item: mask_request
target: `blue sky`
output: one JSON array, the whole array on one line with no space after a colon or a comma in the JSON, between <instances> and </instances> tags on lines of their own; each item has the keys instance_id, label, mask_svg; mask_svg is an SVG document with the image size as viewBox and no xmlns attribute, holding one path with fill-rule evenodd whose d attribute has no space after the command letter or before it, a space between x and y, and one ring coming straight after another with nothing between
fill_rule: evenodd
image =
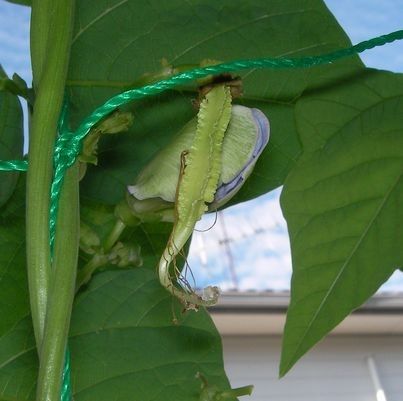
<instances>
[{"instance_id":1,"label":"blue sky","mask_svg":"<svg viewBox=\"0 0 403 401\"><path fill-rule=\"evenodd\" d=\"M11 4L3 0L0 0L0 62L8 74L11 75L16 72L30 83L32 77L30 68L29 53L29 31L30 9L27 7Z\"/></svg>"},{"instance_id":2,"label":"blue sky","mask_svg":"<svg viewBox=\"0 0 403 401\"><path fill-rule=\"evenodd\" d=\"M198 224L199 230L211 229L206 232L195 232L189 262L198 287L209 285L219 285L224 289L232 288L236 284L240 290L288 290L291 273L291 261L286 224L282 216L278 201L280 189L256 200L232 207L219 216L214 226L215 216L209 214ZM372 0L327 0L326 3L354 43L403 28L403 0L376 1ZM14 5L0 0L0 62L9 74L16 72L30 83L31 77L29 59L29 8ZM399 72L403 72L403 43L399 42L364 53L361 57L367 66ZM396 273L388 283L384 286L382 290L403 290L403 273ZM233 269L237 274L234 280Z\"/></svg>"}]
</instances>

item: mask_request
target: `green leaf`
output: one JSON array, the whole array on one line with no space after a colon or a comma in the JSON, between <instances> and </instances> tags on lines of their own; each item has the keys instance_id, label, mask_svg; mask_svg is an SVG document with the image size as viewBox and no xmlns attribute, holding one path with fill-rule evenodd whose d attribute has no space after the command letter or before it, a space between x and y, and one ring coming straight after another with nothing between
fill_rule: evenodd
<instances>
[{"instance_id":1,"label":"green leaf","mask_svg":"<svg viewBox=\"0 0 403 401\"><path fill-rule=\"evenodd\" d=\"M0 396L2 400L25 401L35 400L36 386L36 382L38 367L37 353L31 320L31 316L29 315L10 327L8 332L4 333L0 338Z\"/></svg>"},{"instance_id":2,"label":"green leaf","mask_svg":"<svg viewBox=\"0 0 403 401\"><path fill-rule=\"evenodd\" d=\"M32 0L5 0L8 2L21 5L30 6L31 8L32 4Z\"/></svg>"},{"instance_id":3,"label":"green leaf","mask_svg":"<svg viewBox=\"0 0 403 401\"><path fill-rule=\"evenodd\" d=\"M198 401L200 392L200 381L195 378L195 374L199 371L205 374L209 381L224 389L229 389L228 382L223 371L221 341L207 313L203 311L182 315L180 306L160 285L153 272L147 269L139 268L131 271L121 272L107 272L96 276L88 290L78 297L75 305L71 331L70 344L73 356L72 364L74 393L76 401L117 399L128 400L155 401L159 400ZM179 324L172 323L175 318L179 320Z\"/></svg>"},{"instance_id":4,"label":"green leaf","mask_svg":"<svg viewBox=\"0 0 403 401\"><path fill-rule=\"evenodd\" d=\"M37 365L35 343L29 309L28 288L25 267L25 226L24 222L25 210L24 196L25 192L25 179L20 179L15 192L8 202L0 210L0 290L1 294L0 315L0 399L4 400L9 399L35 399L35 382Z\"/></svg>"},{"instance_id":5,"label":"green leaf","mask_svg":"<svg viewBox=\"0 0 403 401\"><path fill-rule=\"evenodd\" d=\"M146 74L156 73L162 69L161 59L174 66L197 65L206 58L225 61L242 58L315 55L350 45L348 38L320 0L286 1L268 2L264 0L242 2L203 0L159 2L155 0L95 2L87 0L78 2L68 83L71 100L74 105L73 116L75 125L97 106ZM258 163L249 181L237 198L238 202L266 192L280 185L294 164L301 150L295 129L293 110L295 102L306 89L329 83L329 69L334 77L339 77L339 65L353 69L363 66L357 55L329 66L289 71L257 70L242 73L245 97L240 101L248 106L261 108L270 119L272 128L271 144ZM126 185L133 181L141 168L194 114L190 100L196 96L195 85L135 103L128 107L135 115L134 125L129 133L100 141L99 168L90 168L81 188L86 196L113 204L122 198Z\"/></svg>"},{"instance_id":6,"label":"green leaf","mask_svg":"<svg viewBox=\"0 0 403 401\"><path fill-rule=\"evenodd\" d=\"M403 113L403 75L377 71L370 71L338 86L315 92L298 101L296 116L304 153L287 179L281 199L282 208L287 221L290 235L293 265L291 299L285 329L280 375L285 374L298 359L350 313L364 302L389 278L393 271L403 265L403 210L401 206L403 199L403 128L400 117Z\"/></svg>"},{"instance_id":7,"label":"green leaf","mask_svg":"<svg viewBox=\"0 0 403 401\"><path fill-rule=\"evenodd\" d=\"M27 282L25 268L25 225L24 221L25 211L25 204L24 200L25 190L25 179L20 179L17 188L13 195L9 200L0 210L0 290L1 294L0 309L0 336L4 335L8 330L19 322L24 317L29 313L29 302L27 292Z\"/></svg>"},{"instance_id":8,"label":"green leaf","mask_svg":"<svg viewBox=\"0 0 403 401\"><path fill-rule=\"evenodd\" d=\"M17 160L22 158L23 154L23 118L21 106L18 97L6 91L0 90L0 160ZM0 183L0 207L5 204L13 192L16 185L19 173L15 172L6 172L0 171L1 176ZM0 78L8 78L0 65Z\"/></svg>"},{"instance_id":9,"label":"green leaf","mask_svg":"<svg viewBox=\"0 0 403 401\"><path fill-rule=\"evenodd\" d=\"M209 382L223 391L229 390L229 385L223 370L221 340L208 314L203 310L183 315L180 306L160 285L153 272L147 269L140 268L132 271L116 272L107 272L97 275L86 291L80 294L74 305L69 341L72 359L73 398L78 401L120 399L130 401L165 401L169 399L181 401L199 401L201 390L200 382L195 376L198 371L205 375ZM37 364L30 319L26 317L0 338L0 399L34 400Z\"/></svg>"}]
</instances>

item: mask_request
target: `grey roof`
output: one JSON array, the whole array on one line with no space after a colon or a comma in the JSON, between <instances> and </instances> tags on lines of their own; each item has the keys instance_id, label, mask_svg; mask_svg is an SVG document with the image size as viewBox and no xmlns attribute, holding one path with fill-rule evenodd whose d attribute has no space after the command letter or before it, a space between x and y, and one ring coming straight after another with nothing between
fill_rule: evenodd
<instances>
[{"instance_id":1,"label":"grey roof","mask_svg":"<svg viewBox=\"0 0 403 401\"><path fill-rule=\"evenodd\" d=\"M254 313L265 312L280 313L285 313L290 301L290 291L266 291L262 292L256 291L225 291L220 296L218 304L210 308L212 313L227 313L231 312L248 313L246 312ZM357 313L373 313L377 314L396 313L403 313L403 292L383 292L373 296L363 305L354 312Z\"/></svg>"},{"instance_id":2,"label":"grey roof","mask_svg":"<svg viewBox=\"0 0 403 401\"><path fill-rule=\"evenodd\" d=\"M267 335L282 336L290 295L288 291L280 292L275 291L259 292L240 292L232 291L221 294L217 305L208 309L220 333L225 336L236 336ZM357 335L361 336L376 335L403 335L403 292L396 293L378 293L346 318L332 331L331 335Z\"/></svg>"}]
</instances>

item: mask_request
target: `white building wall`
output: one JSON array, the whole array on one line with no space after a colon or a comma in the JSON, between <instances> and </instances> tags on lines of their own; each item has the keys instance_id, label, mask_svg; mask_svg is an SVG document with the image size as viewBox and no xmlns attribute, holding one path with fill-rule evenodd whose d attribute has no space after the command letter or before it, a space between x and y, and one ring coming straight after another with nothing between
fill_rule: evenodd
<instances>
[{"instance_id":1,"label":"white building wall","mask_svg":"<svg viewBox=\"0 0 403 401\"><path fill-rule=\"evenodd\" d=\"M393 336L330 336L305 355L284 378L278 380L278 370L281 346L281 337L244 336L240 337L224 336L223 340L226 371L233 387L237 387L249 384L255 384L254 394L250 397L243 397L239 400L252 401L377 401L375 390L368 368L367 357L372 356L376 364L381 383L384 388L387 401L403 401L403 337Z\"/></svg>"}]
</instances>

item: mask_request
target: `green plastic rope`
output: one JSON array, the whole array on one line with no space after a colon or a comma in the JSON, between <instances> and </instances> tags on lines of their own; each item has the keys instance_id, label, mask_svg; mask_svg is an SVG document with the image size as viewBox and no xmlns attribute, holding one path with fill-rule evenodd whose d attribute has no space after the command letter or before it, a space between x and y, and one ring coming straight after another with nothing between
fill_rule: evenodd
<instances>
[{"instance_id":1,"label":"green plastic rope","mask_svg":"<svg viewBox=\"0 0 403 401\"><path fill-rule=\"evenodd\" d=\"M65 355L64 366L62 377L62 382L60 400L63 401L72 401L73 399L72 395L71 380L71 368L70 361L71 361L69 348L67 347Z\"/></svg>"},{"instance_id":2,"label":"green plastic rope","mask_svg":"<svg viewBox=\"0 0 403 401\"><path fill-rule=\"evenodd\" d=\"M10 161L0 161L0 171L27 171L28 167L28 162L26 161L12 160L8 160Z\"/></svg>"},{"instance_id":3,"label":"green plastic rope","mask_svg":"<svg viewBox=\"0 0 403 401\"><path fill-rule=\"evenodd\" d=\"M59 134L56 140L54 152L54 175L51 187L50 206L50 221L49 221L51 254L53 254L54 243L55 239L56 225L58 211L59 197L61 190L65 173L68 168L73 165L77 157L81 150L81 139L73 132L68 129L68 122L69 118L68 107L68 102L65 101L60 115L58 127Z\"/></svg>"},{"instance_id":4,"label":"green plastic rope","mask_svg":"<svg viewBox=\"0 0 403 401\"><path fill-rule=\"evenodd\" d=\"M248 69L257 69L270 68L274 69L307 68L332 62L394 41L403 39L403 29L386 35L383 35L344 49L317 56L294 58L266 58L239 60L190 70L152 84L123 92L113 97L96 109L85 119L75 132L70 132L67 125L68 117L67 101L63 107L59 122L59 132L54 151L54 176L51 188L50 225L50 245L53 250L59 198L65 172L75 161L81 150L82 141L94 125L117 108L132 101L156 94L207 76ZM72 399L70 376L70 356L67 348L66 352L61 395L61 401L68 401ZM27 171L27 161L0 161L0 171Z\"/></svg>"},{"instance_id":5,"label":"green plastic rope","mask_svg":"<svg viewBox=\"0 0 403 401\"><path fill-rule=\"evenodd\" d=\"M59 199L65 172L68 168L74 164L77 156L81 150L81 144L74 133L68 130L68 124L69 119L68 108L68 102L65 101L60 115L58 127L59 134L56 140L54 152L54 176L51 187L50 212L49 226L50 234L50 239L51 255L53 255L56 227L56 222L58 213ZM71 382L70 353L68 346L66 348L62 378L60 401L69 401L73 399L72 394Z\"/></svg>"},{"instance_id":6,"label":"green plastic rope","mask_svg":"<svg viewBox=\"0 0 403 401\"><path fill-rule=\"evenodd\" d=\"M117 108L130 102L144 97L158 94L162 92L173 88L210 75L219 74L226 72L237 71L255 68L253 69L271 68L276 69L299 68L306 68L323 64L327 64L342 58L368 50L394 41L403 39L403 29L395 32L377 37L348 48L318 56L314 56L297 58L266 58L239 60L190 70L152 84L123 92L111 98L101 106L94 110L94 112L85 119L76 131L76 135L80 140L84 138L92 127L101 119Z\"/></svg>"}]
</instances>

